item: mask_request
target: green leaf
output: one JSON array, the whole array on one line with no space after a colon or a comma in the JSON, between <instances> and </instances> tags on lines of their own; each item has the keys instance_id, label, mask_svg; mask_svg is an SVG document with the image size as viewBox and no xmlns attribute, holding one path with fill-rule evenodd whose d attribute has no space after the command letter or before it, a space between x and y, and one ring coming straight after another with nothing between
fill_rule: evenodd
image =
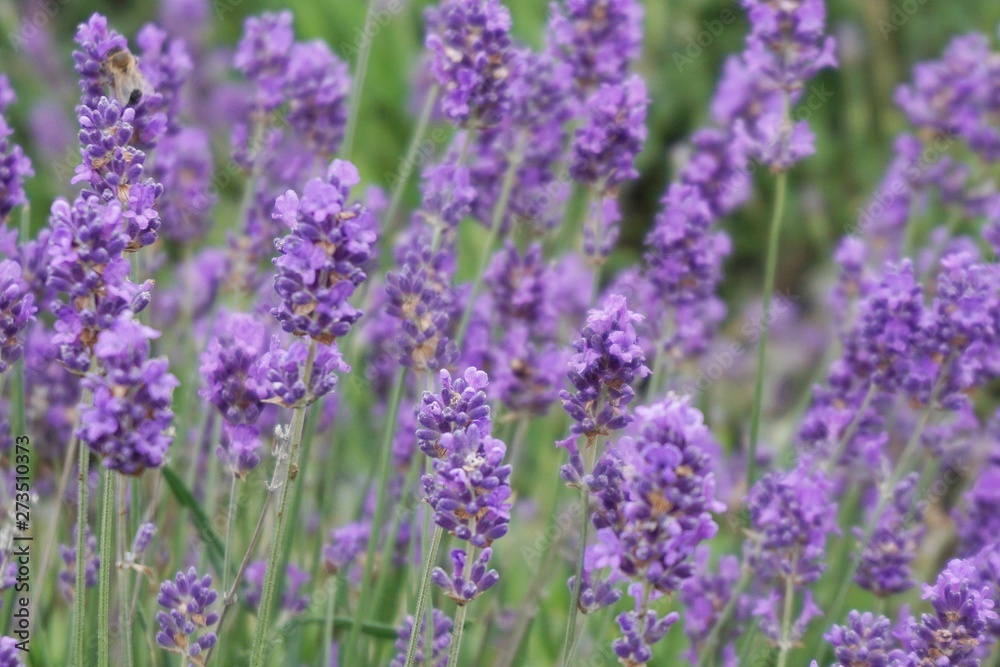
<instances>
[{"instance_id":1,"label":"green leaf","mask_svg":"<svg viewBox=\"0 0 1000 667\"><path fill-rule=\"evenodd\" d=\"M180 504L190 510L196 528L208 548L207 554L217 574L223 572L223 561L225 557L225 551L223 542L215 531L208 516L199 502L181 479L170 467L164 466L162 472L169 488Z\"/></svg>"}]
</instances>

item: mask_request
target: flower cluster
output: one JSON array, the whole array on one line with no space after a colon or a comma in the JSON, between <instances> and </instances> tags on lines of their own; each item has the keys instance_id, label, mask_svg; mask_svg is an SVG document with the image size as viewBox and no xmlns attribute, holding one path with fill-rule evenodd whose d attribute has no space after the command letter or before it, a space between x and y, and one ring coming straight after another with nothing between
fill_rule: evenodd
<instances>
[{"instance_id":1,"label":"flower cluster","mask_svg":"<svg viewBox=\"0 0 1000 667\"><path fill-rule=\"evenodd\" d=\"M168 579L162 582L156 601L168 611L158 611L156 618L161 630L156 637L157 644L169 651L180 655L193 664L199 664L203 662L200 656L215 645L218 636L209 630L218 620L218 614L209 610L219 595L212 588L212 578L207 575L200 578L193 567L186 572L178 572L174 580Z\"/></svg>"},{"instance_id":2,"label":"flower cluster","mask_svg":"<svg viewBox=\"0 0 1000 667\"><path fill-rule=\"evenodd\" d=\"M21 266L17 261L5 259L0 261L0 374L5 372L23 355L23 336L25 328L34 321L37 309L34 304L34 295L27 291L27 286L22 278Z\"/></svg>"},{"instance_id":3,"label":"flower cluster","mask_svg":"<svg viewBox=\"0 0 1000 667\"><path fill-rule=\"evenodd\" d=\"M574 421L571 431L574 435L566 444L574 440L577 435L587 436L590 445L598 437L624 427L631 420L626 407L634 396L633 383L647 376L650 371L645 365L645 355L640 346L633 325L643 319L641 315L629 311L624 296L612 295L605 300L602 308L590 311L587 322L574 346L576 352L571 359L568 377L574 391L561 391L560 396L564 408Z\"/></svg>"},{"instance_id":4,"label":"flower cluster","mask_svg":"<svg viewBox=\"0 0 1000 667\"><path fill-rule=\"evenodd\" d=\"M387 296L386 313L398 321L398 331L395 342L397 357L402 365L419 370L427 370L445 367L454 361L457 355L456 345L451 335L455 322L457 299L451 284L451 275L454 269L452 256L446 251L433 250L428 239L421 237L403 249L399 270L387 273L385 291Z\"/></svg>"},{"instance_id":5,"label":"flower cluster","mask_svg":"<svg viewBox=\"0 0 1000 667\"><path fill-rule=\"evenodd\" d=\"M104 467L128 475L137 475L147 468L160 467L173 437L169 429L174 415L170 408L173 389L178 385L177 379L168 372L166 357L150 359L150 340L159 334L124 315L107 330L101 332L94 347L94 355L103 373L95 371L85 377L83 383L93 396L92 405L81 405L80 424L77 434L81 441L102 457Z\"/></svg>"},{"instance_id":6,"label":"flower cluster","mask_svg":"<svg viewBox=\"0 0 1000 667\"><path fill-rule=\"evenodd\" d=\"M259 433L256 423L264 406L263 399L267 397L267 392L260 379L258 369L267 337L265 327L252 315L221 313L216 324L216 330L201 356L200 372L206 384L199 393L219 410L224 420L227 447L218 449L219 456L230 468L234 474L242 478L259 463Z\"/></svg>"},{"instance_id":7,"label":"flower cluster","mask_svg":"<svg viewBox=\"0 0 1000 667\"><path fill-rule=\"evenodd\" d=\"M13 209L26 203L27 199L23 188L24 180L34 174L30 161L19 146L9 140L13 132L5 117L6 109L17 99L9 84L8 76L0 74L0 226L7 221Z\"/></svg>"},{"instance_id":8,"label":"flower cluster","mask_svg":"<svg viewBox=\"0 0 1000 667\"><path fill-rule=\"evenodd\" d=\"M604 456L620 460L621 480L617 489L603 489L597 493L606 514L610 513L612 520L605 519L614 535L613 547L617 552L618 570L630 578L646 581L656 590L665 593L679 590L683 581L692 575L691 559L700 542L713 538L718 529L710 513L724 511L724 506L715 499L715 481L707 451L717 449L699 411L691 407L687 399L671 395L661 402L636 409L635 435L623 438ZM598 535L608 536L609 532L599 531Z\"/></svg>"},{"instance_id":9,"label":"flower cluster","mask_svg":"<svg viewBox=\"0 0 1000 667\"><path fill-rule=\"evenodd\" d=\"M923 533L923 503L915 499L918 476L914 473L900 481L893 491L892 501L878 520L871 538L863 547L855 579L860 586L880 596L888 596L903 592L913 586L912 575L910 565L916 556L916 550ZM862 537L861 530L856 528L856 536Z\"/></svg>"},{"instance_id":10,"label":"flower cluster","mask_svg":"<svg viewBox=\"0 0 1000 667\"><path fill-rule=\"evenodd\" d=\"M322 41L295 43L291 12L284 11L276 14L267 13L257 17L248 18L234 56L234 64L254 85L254 110L262 114L272 112L287 104L287 123L295 131L298 140L320 159L327 159L337 152L343 139L347 118L347 98L352 84L347 67ZM246 126L238 126L237 133L246 133ZM253 118L254 123L262 122L264 118Z\"/></svg>"},{"instance_id":11,"label":"flower cluster","mask_svg":"<svg viewBox=\"0 0 1000 667\"><path fill-rule=\"evenodd\" d=\"M76 544L77 532L74 526L73 535L73 545L60 545L59 548L64 567L59 576L60 588L67 600L73 600L76 594L75 588L76 584L76 565L77 559ZM97 584L99 569L101 565L101 559L97 552L97 540L87 525L84 544L85 548L84 579L85 587L92 587Z\"/></svg>"},{"instance_id":12,"label":"flower cluster","mask_svg":"<svg viewBox=\"0 0 1000 667\"><path fill-rule=\"evenodd\" d=\"M579 94L584 98L592 90L603 84L617 84L625 78L631 63L638 56L642 39L642 6L634 0L566 0L561 4L550 5L550 23L547 31L548 47L557 58L567 63Z\"/></svg>"},{"instance_id":13,"label":"flower cluster","mask_svg":"<svg viewBox=\"0 0 1000 667\"><path fill-rule=\"evenodd\" d=\"M447 664L452 637L452 621L445 613L437 609L432 609L432 622L433 642L429 652L426 646L425 621L421 621L413 664L437 667L442 667ZM391 667L404 667L407 661L407 652L415 624L412 616L407 616L398 631L398 638L395 644L397 654L391 663Z\"/></svg>"},{"instance_id":14,"label":"flower cluster","mask_svg":"<svg viewBox=\"0 0 1000 667\"><path fill-rule=\"evenodd\" d=\"M349 190L360 181L356 168L349 162L334 159L329 168L326 180L314 179L307 184L301 197L291 191L277 199L274 215L291 229L291 233L276 243L280 256L273 261L277 271L273 285L282 302L271 311L284 330L297 336L307 336L326 345L345 335L362 314L346 301L366 278L362 266L372 257L372 246L376 238L373 218L362 204L348 205Z\"/></svg>"},{"instance_id":15,"label":"flower cluster","mask_svg":"<svg viewBox=\"0 0 1000 667\"><path fill-rule=\"evenodd\" d=\"M310 581L311 577L308 573L289 563L286 569L286 579L281 601L281 609L290 614L300 614L308 608L310 601L310 595L300 592ZM248 565L245 575L245 585L244 598L246 603L250 608L259 609L267 565L267 561L256 561Z\"/></svg>"},{"instance_id":16,"label":"flower cluster","mask_svg":"<svg viewBox=\"0 0 1000 667\"><path fill-rule=\"evenodd\" d=\"M486 373L470 367L464 372L464 377L454 379L446 369L440 372L441 391L437 394L425 391L416 413L419 426L416 432L417 444L423 453L432 458L439 458L443 453L440 443L443 434L463 431L471 426L477 428L482 435L488 435L492 425L486 391L489 379Z\"/></svg>"},{"instance_id":17,"label":"flower cluster","mask_svg":"<svg viewBox=\"0 0 1000 667\"><path fill-rule=\"evenodd\" d=\"M422 476L423 495L433 510L435 524L457 538L470 543L471 548L482 550L467 576L465 564L469 556L463 548L451 551L453 570L450 575L441 568L434 568L433 579L459 605L467 604L497 582L499 576L495 570L487 570L492 543L507 533L510 516L510 482L511 466L503 463L507 449L505 443L490 436L492 425L485 392L488 381L486 374L470 367L464 374L464 380L453 381L447 370L441 373L442 391L437 395L427 392L417 413L419 446L431 459L432 472Z\"/></svg>"},{"instance_id":18,"label":"flower cluster","mask_svg":"<svg viewBox=\"0 0 1000 667\"><path fill-rule=\"evenodd\" d=\"M508 80L510 73L511 45L510 31L511 21L509 10L498 0L444 0L439 6L428 9L426 15L428 30L426 46L431 55L430 67L434 77L442 91L441 110L447 118L458 125L489 126L497 124L509 109L510 99Z\"/></svg>"},{"instance_id":19,"label":"flower cluster","mask_svg":"<svg viewBox=\"0 0 1000 667\"><path fill-rule=\"evenodd\" d=\"M265 397L261 400L290 408L304 407L332 392L338 381L339 373L347 373L351 370L336 347L323 345L317 347L315 354L311 354L309 345L299 340L294 341L286 348L281 345L279 338L275 336L271 341L270 346L260 359L255 376L257 384L265 389Z\"/></svg>"}]
</instances>

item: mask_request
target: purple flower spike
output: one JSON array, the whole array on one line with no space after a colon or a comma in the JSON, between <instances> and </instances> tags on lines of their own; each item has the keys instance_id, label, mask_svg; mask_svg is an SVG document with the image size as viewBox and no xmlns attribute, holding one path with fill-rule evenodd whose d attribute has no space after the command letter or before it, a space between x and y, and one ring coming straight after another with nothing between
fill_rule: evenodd
<instances>
[{"instance_id":1,"label":"purple flower spike","mask_svg":"<svg viewBox=\"0 0 1000 667\"><path fill-rule=\"evenodd\" d=\"M367 276L361 267L372 257L372 246L376 239L374 218L362 204L347 204L351 188L359 182L358 172L351 163L335 159L330 165L326 179L314 179L307 184L300 198L293 190L278 198L275 204L274 217L285 222L292 232L276 243L280 256L273 261L277 270L273 285L282 302L271 311L284 330L297 336L308 336L324 344L330 344L337 338L345 335L362 314L346 301Z\"/></svg>"},{"instance_id":2,"label":"purple flower spike","mask_svg":"<svg viewBox=\"0 0 1000 667\"><path fill-rule=\"evenodd\" d=\"M60 587L67 600L71 600L75 598L76 575L76 538L77 532L74 525L73 534L73 543L69 545L60 545L59 549L65 568L59 573ZM98 582L98 575L101 564L100 557L97 552L97 540L88 526L86 530L85 545L85 588L94 587Z\"/></svg>"},{"instance_id":3,"label":"purple flower spike","mask_svg":"<svg viewBox=\"0 0 1000 667\"><path fill-rule=\"evenodd\" d=\"M474 423L462 430L441 434L438 446L442 452L439 458L433 459L433 473L423 475L422 481L425 497L433 509L435 523L460 539L468 541L482 549L506 534L510 518L510 490L509 479L511 467L502 463L507 449L503 442L482 433Z\"/></svg>"},{"instance_id":4,"label":"purple flower spike","mask_svg":"<svg viewBox=\"0 0 1000 667\"><path fill-rule=\"evenodd\" d=\"M635 395L631 384L647 376L650 371L645 365L645 357L636 335L633 324L642 320L642 316L628 310L624 296L612 295L606 299L602 309L591 310L581 336L574 344L575 353L570 361L569 379L574 388L574 392L560 391L563 407L574 421L571 431L574 435L584 435L591 441L614 430L622 428L631 420L626 407Z\"/></svg>"},{"instance_id":5,"label":"purple flower spike","mask_svg":"<svg viewBox=\"0 0 1000 667\"><path fill-rule=\"evenodd\" d=\"M425 14L428 27L426 46L431 55L431 70L442 91L441 108L446 118L459 125L493 126L500 122L510 107L511 99L508 82L512 54L510 34L511 18L508 9L497 0L443 0L440 6L429 8Z\"/></svg>"},{"instance_id":6,"label":"purple flower spike","mask_svg":"<svg viewBox=\"0 0 1000 667\"><path fill-rule=\"evenodd\" d=\"M453 566L451 576L438 566L432 572L432 579L458 606L464 606L496 584L499 579L499 574L494 569L486 570L492 551L489 547L482 551L470 570L468 580L465 579L465 568L467 557L465 549L455 549L450 552Z\"/></svg>"},{"instance_id":7,"label":"purple flower spike","mask_svg":"<svg viewBox=\"0 0 1000 667\"><path fill-rule=\"evenodd\" d=\"M893 595L907 590L913 586L911 564L915 558L918 545L923 534L923 513L924 503L915 499L918 474L913 473L899 482L893 492L892 504L888 505L879 520L870 540L864 546L854 580L862 587L880 596ZM864 531L856 527L855 536L863 539Z\"/></svg>"},{"instance_id":8,"label":"purple flower spike","mask_svg":"<svg viewBox=\"0 0 1000 667\"><path fill-rule=\"evenodd\" d=\"M168 363L165 357L150 359L150 339L159 334L126 316L116 322L111 329L101 332L94 347L94 354L105 374L90 372L83 381L83 385L92 392L93 404L81 406L80 425L76 435L102 458L105 467L127 475L139 475L147 468L160 467L173 437L169 430L173 417L170 407L173 390L179 383L167 369Z\"/></svg>"},{"instance_id":9,"label":"purple flower spike","mask_svg":"<svg viewBox=\"0 0 1000 667\"><path fill-rule=\"evenodd\" d=\"M602 192L614 192L617 186L638 176L634 163L648 135L645 120L649 99L643 79L634 74L623 83L607 84L600 87L588 102L583 126L576 133L572 150L570 173L578 182L595 187Z\"/></svg>"},{"instance_id":10,"label":"purple flower spike","mask_svg":"<svg viewBox=\"0 0 1000 667\"><path fill-rule=\"evenodd\" d=\"M660 641L679 618L678 612L672 612L661 618L652 610L648 610L641 617L638 611L624 612L618 616L617 621L623 636L614 640L613 645L613 650L623 664L635 666L644 665L652 659L652 645Z\"/></svg>"},{"instance_id":11,"label":"purple flower spike","mask_svg":"<svg viewBox=\"0 0 1000 667\"><path fill-rule=\"evenodd\" d=\"M627 75L631 62L638 57L642 38L643 7L634 0L565 0L562 4L551 3L548 32L549 50L560 60L568 64L580 96L585 97L592 90L603 84L621 82Z\"/></svg>"},{"instance_id":12,"label":"purple flower spike","mask_svg":"<svg viewBox=\"0 0 1000 667\"><path fill-rule=\"evenodd\" d=\"M808 585L818 579L826 566L824 558L827 535L836 530L836 513L830 510L836 505L831 498L831 481L821 472L810 470L810 462L803 457L797 467L790 471L776 471L765 476L751 488L748 503L752 537L744 544L748 563L760 581L770 582L792 578L796 586Z\"/></svg>"},{"instance_id":13,"label":"purple flower spike","mask_svg":"<svg viewBox=\"0 0 1000 667\"><path fill-rule=\"evenodd\" d=\"M414 664L432 667L443 667L447 665L452 636L452 621L446 614L437 609L432 609L433 625L433 644L430 651L430 655L427 654L425 625L425 621L421 620L416 653L414 657ZM402 667L406 664L407 652L414 628L414 620L412 616L407 616L398 632L398 638L395 644L397 654L391 663L389 667Z\"/></svg>"},{"instance_id":14,"label":"purple flower spike","mask_svg":"<svg viewBox=\"0 0 1000 667\"><path fill-rule=\"evenodd\" d=\"M883 616L876 616L869 612L861 613L855 610L850 612L847 625L843 626L834 625L824 638L832 646L839 667L887 667L901 663L903 656L901 651L892 649L891 624L890 620Z\"/></svg>"},{"instance_id":15,"label":"purple flower spike","mask_svg":"<svg viewBox=\"0 0 1000 667\"><path fill-rule=\"evenodd\" d=\"M163 581L156 601L169 611L159 611L156 617L161 629L156 637L157 643L169 652L181 655L193 665L203 664L201 654L214 646L217 640L216 633L207 630L218 622L218 614L209 610L219 595L211 588L212 580L208 575L200 578L193 567L186 573L178 572L175 579Z\"/></svg>"},{"instance_id":16,"label":"purple flower spike","mask_svg":"<svg viewBox=\"0 0 1000 667\"><path fill-rule=\"evenodd\" d=\"M0 667L23 667L24 664L21 658L20 651L17 640L8 636L0 637Z\"/></svg>"},{"instance_id":17,"label":"purple flower spike","mask_svg":"<svg viewBox=\"0 0 1000 667\"><path fill-rule=\"evenodd\" d=\"M0 374L6 372L23 354L23 337L25 328L34 321L37 309L34 304L34 295L27 291L28 287L21 277L21 266L17 261L5 259L0 261Z\"/></svg>"},{"instance_id":18,"label":"purple flower spike","mask_svg":"<svg viewBox=\"0 0 1000 667\"><path fill-rule=\"evenodd\" d=\"M395 343L399 361L403 365L418 370L436 370L450 365L458 355L457 347L451 336L461 307L451 285L451 275L453 271L453 257L446 251L434 252L430 246L430 240L421 236L402 250L400 270L388 273L384 292L387 297L386 312L400 323Z\"/></svg>"},{"instance_id":19,"label":"purple flower spike","mask_svg":"<svg viewBox=\"0 0 1000 667\"><path fill-rule=\"evenodd\" d=\"M80 85L83 92L81 104L95 107L100 98L104 96L108 73L106 69L105 62L109 54L128 49L127 39L119 33L108 28L107 20L104 16L94 13L87 22L79 25L75 38L78 49L73 54L76 70L80 77Z\"/></svg>"},{"instance_id":20,"label":"purple flower spike","mask_svg":"<svg viewBox=\"0 0 1000 667\"><path fill-rule=\"evenodd\" d=\"M319 345L312 367L310 385L306 386L304 379L309 353L309 345L301 340L293 341L286 350L281 346L279 338L274 336L268 351L263 355L257 368L256 381L265 388L268 397L263 400L289 408L295 408L308 405L333 391L337 383L339 374L350 372L350 367L344 361L336 346Z\"/></svg>"},{"instance_id":21,"label":"purple flower spike","mask_svg":"<svg viewBox=\"0 0 1000 667\"><path fill-rule=\"evenodd\" d=\"M602 521L594 520L599 528L604 524L610 525L611 531L599 530L598 537L616 536L610 545L617 551L618 569L629 578L646 581L656 590L667 593L679 590L683 581L693 575L692 559L698 544L715 536L718 528L710 513L724 511L724 505L715 499L715 482L706 448L717 448L703 422L701 412L689 406L688 401L671 395L665 400L650 407L637 408L638 436L622 438L618 446L622 462L619 482L614 481L615 475L609 475L609 485L597 484L599 497L606 509L618 501L616 508L606 514ZM596 479L600 470L599 465L595 470Z\"/></svg>"},{"instance_id":22,"label":"purple flower spike","mask_svg":"<svg viewBox=\"0 0 1000 667\"><path fill-rule=\"evenodd\" d=\"M583 580L579 596L579 608L581 613L589 614L617 603L622 595L622 591L614 586L612 582L607 579L594 581L595 577L585 564L583 575ZM575 576L571 576L567 581L567 587L572 592L575 586Z\"/></svg>"},{"instance_id":23,"label":"purple flower spike","mask_svg":"<svg viewBox=\"0 0 1000 667\"><path fill-rule=\"evenodd\" d=\"M291 11L284 11L276 14L266 13L258 17L250 17L245 22L242 36L235 53L234 60L235 67L255 84L258 105L265 111L273 111L282 103L285 74L294 40Z\"/></svg>"},{"instance_id":24,"label":"purple flower spike","mask_svg":"<svg viewBox=\"0 0 1000 667\"><path fill-rule=\"evenodd\" d=\"M281 610L293 614L299 614L307 609L311 598L308 594L299 594L303 586L309 582L311 575L292 564L288 564L286 571L286 582L281 602ZM266 561L256 561L248 566L245 577L245 588L244 597L248 606L256 610L260 604L267 565Z\"/></svg>"},{"instance_id":25,"label":"purple flower spike","mask_svg":"<svg viewBox=\"0 0 1000 667\"><path fill-rule=\"evenodd\" d=\"M163 223L159 232L165 237L181 243L191 243L203 238L211 224L210 214L217 198L214 192L212 155L209 137L205 132L195 129L184 129L160 141L152 174L154 178L163 183L164 193L159 202L159 206Z\"/></svg>"},{"instance_id":26,"label":"purple flower spike","mask_svg":"<svg viewBox=\"0 0 1000 667\"><path fill-rule=\"evenodd\" d=\"M328 156L336 153L343 139L347 121L347 99L352 85L347 65L331 52L326 43L320 40L294 45L290 51L286 75L285 95L289 102L288 123L319 155Z\"/></svg>"},{"instance_id":27,"label":"purple flower spike","mask_svg":"<svg viewBox=\"0 0 1000 667\"><path fill-rule=\"evenodd\" d=\"M28 202L23 188L24 180L34 174L30 160L25 156L21 147L8 140L13 133L5 118L6 108L16 100L6 75L0 74L0 226L8 220L11 210Z\"/></svg>"},{"instance_id":28,"label":"purple flower spike","mask_svg":"<svg viewBox=\"0 0 1000 667\"><path fill-rule=\"evenodd\" d=\"M234 314L222 313L217 321L216 332L201 355L200 372L206 383L199 393L219 410L225 422L225 447L220 447L218 454L236 476L242 478L259 463L258 450L261 444L256 423L264 406L263 399L268 398L268 387L262 382L258 372L258 367L265 351L266 330L256 317L246 314Z\"/></svg>"},{"instance_id":29,"label":"purple flower spike","mask_svg":"<svg viewBox=\"0 0 1000 667\"><path fill-rule=\"evenodd\" d=\"M425 391L417 413L417 420L420 426L416 432L417 444L426 455L432 458L439 458L445 454L439 445L442 434L464 430L470 426L475 426L483 436L488 436L491 430L490 408L485 390L489 383L489 379L486 373L470 366L464 373L464 377L453 380L447 369L440 372L441 391L438 395Z\"/></svg>"},{"instance_id":30,"label":"purple flower spike","mask_svg":"<svg viewBox=\"0 0 1000 667\"><path fill-rule=\"evenodd\" d=\"M905 647L908 651L908 665L943 664L960 666L977 664L978 660L972 659L978 647L987 641L988 625L996 621L997 615L993 610L994 602L989 593L989 588L978 585L973 563L963 560L952 560L938 578L934 586L925 583L923 599L928 600L933 608L933 614L923 614L920 620L911 620L906 631Z\"/></svg>"}]
</instances>

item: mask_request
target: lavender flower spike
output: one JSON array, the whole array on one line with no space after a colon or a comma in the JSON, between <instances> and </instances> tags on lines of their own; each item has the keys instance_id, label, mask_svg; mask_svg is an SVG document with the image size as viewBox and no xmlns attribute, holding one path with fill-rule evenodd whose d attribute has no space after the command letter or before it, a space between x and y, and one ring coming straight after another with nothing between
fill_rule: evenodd
<instances>
[{"instance_id":1,"label":"lavender flower spike","mask_svg":"<svg viewBox=\"0 0 1000 667\"><path fill-rule=\"evenodd\" d=\"M511 18L508 9L498 0L443 0L440 7L428 9L426 13L428 28L426 46L431 55L431 70L443 94L441 104L444 115L453 122L462 126L470 124L490 126L498 124L512 104L508 81L512 53L510 36Z\"/></svg>"},{"instance_id":2,"label":"lavender flower spike","mask_svg":"<svg viewBox=\"0 0 1000 667\"><path fill-rule=\"evenodd\" d=\"M23 355L23 336L28 325L35 320L36 308L34 304L34 296L28 291L28 287L21 277L22 273L20 264L16 260L5 259L0 261L0 375L5 371Z\"/></svg>"},{"instance_id":3,"label":"lavender flower spike","mask_svg":"<svg viewBox=\"0 0 1000 667\"><path fill-rule=\"evenodd\" d=\"M642 320L642 316L628 310L624 296L610 295L600 309L591 310L581 336L574 344L576 352L570 361L569 379L575 391L560 391L564 409L575 422L571 428L573 435L585 435L591 443L599 436L624 427L631 420L626 407L635 395L631 384L651 373L645 365L645 357L636 335L633 324ZM562 441L563 446L571 441Z\"/></svg>"},{"instance_id":4,"label":"lavender flower spike","mask_svg":"<svg viewBox=\"0 0 1000 667\"><path fill-rule=\"evenodd\" d=\"M150 359L150 341L157 333L126 316L120 319L108 330L101 332L94 347L94 355L105 373L91 372L82 382L93 394L93 404L81 406L80 425L76 435L102 458L105 467L127 475L139 475L144 469L160 467L173 436L168 430L172 422L171 395L179 381L167 371L166 357Z\"/></svg>"},{"instance_id":5,"label":"lavender flower spike","mask_svg":"<svg viewBox=\"0 0 1000 667\"><path fill-rule=\"evenodd\" d=\"M14 208L28 202L23 187L25 178L32 176L33 172L30 160L25 156L21 147L8 141L13 132L5 118L6 108L15 101L16 97L10 86L6 75L0 74L0 226L6 222Z\"/></svg>"},{"instance_id":6,"label":"lavender flower spike","mask_svg":"<svg viewBox=\"0 0 1000 667\"><path fill-rule=\"evenodd\" d=\"M168 651L181 655L192 665L199 666L204 665L203 652L212 648L217 640L216 633L207 630L218 622L218 614L209 610L219 595L211 588L212 580L209 575L199 578L193 566L187 573L178 572L173 582L168 579L162 583L157 600L160 605L169 611L159 611L156 617L161 629L156 638L157 643Z\"/></svg>"},{"instance_id":7,"label":"lavender flower spike","mask_svg":"<svg viewBox=\"0 0 1000 667\"><path fill-rule=\"evenodd\" d=\"M275 202L274 217L285 222L292 232L276 243L280 256L273 261L277 269L273 285L282 302L271 311L284 330L297 336L308 336L326 345L345 335L362 314L346 301L366 277L362 267L371 257L376 236L373 216L360 204L348 205L349 190L360 181L356 167L348 162L334 159L329 168L326 179L314 179L307 184L301 196L290 190Z\"/></svg>"}]
</instances>

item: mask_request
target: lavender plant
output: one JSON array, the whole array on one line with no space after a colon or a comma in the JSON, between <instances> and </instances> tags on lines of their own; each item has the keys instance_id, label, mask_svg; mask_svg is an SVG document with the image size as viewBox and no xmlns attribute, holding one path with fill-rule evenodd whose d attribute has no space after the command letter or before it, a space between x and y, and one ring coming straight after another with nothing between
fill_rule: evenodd
<instances>
[{"instance_id":1,"label":"lavender plant","mask_svg":"<svg viewBox=\"0 0 1000 667\"><path fill-rule=\"evenodd\" d=\"M0 23L11 42L0 69L0 665L439 665L788 665L895 667L1000 665L1000 451L1000 267L1000 44L989 33L943 34L974 14L976 29L1000 23L994 6L859 8L816 0L746 0L730 8L632 0L558 0L546 6L505 0L334 3L319 13L307 0L255 16L255 4L178 0L86 20L52 3L31 0L0 9Z\"/></svg>"}]
</instances>

